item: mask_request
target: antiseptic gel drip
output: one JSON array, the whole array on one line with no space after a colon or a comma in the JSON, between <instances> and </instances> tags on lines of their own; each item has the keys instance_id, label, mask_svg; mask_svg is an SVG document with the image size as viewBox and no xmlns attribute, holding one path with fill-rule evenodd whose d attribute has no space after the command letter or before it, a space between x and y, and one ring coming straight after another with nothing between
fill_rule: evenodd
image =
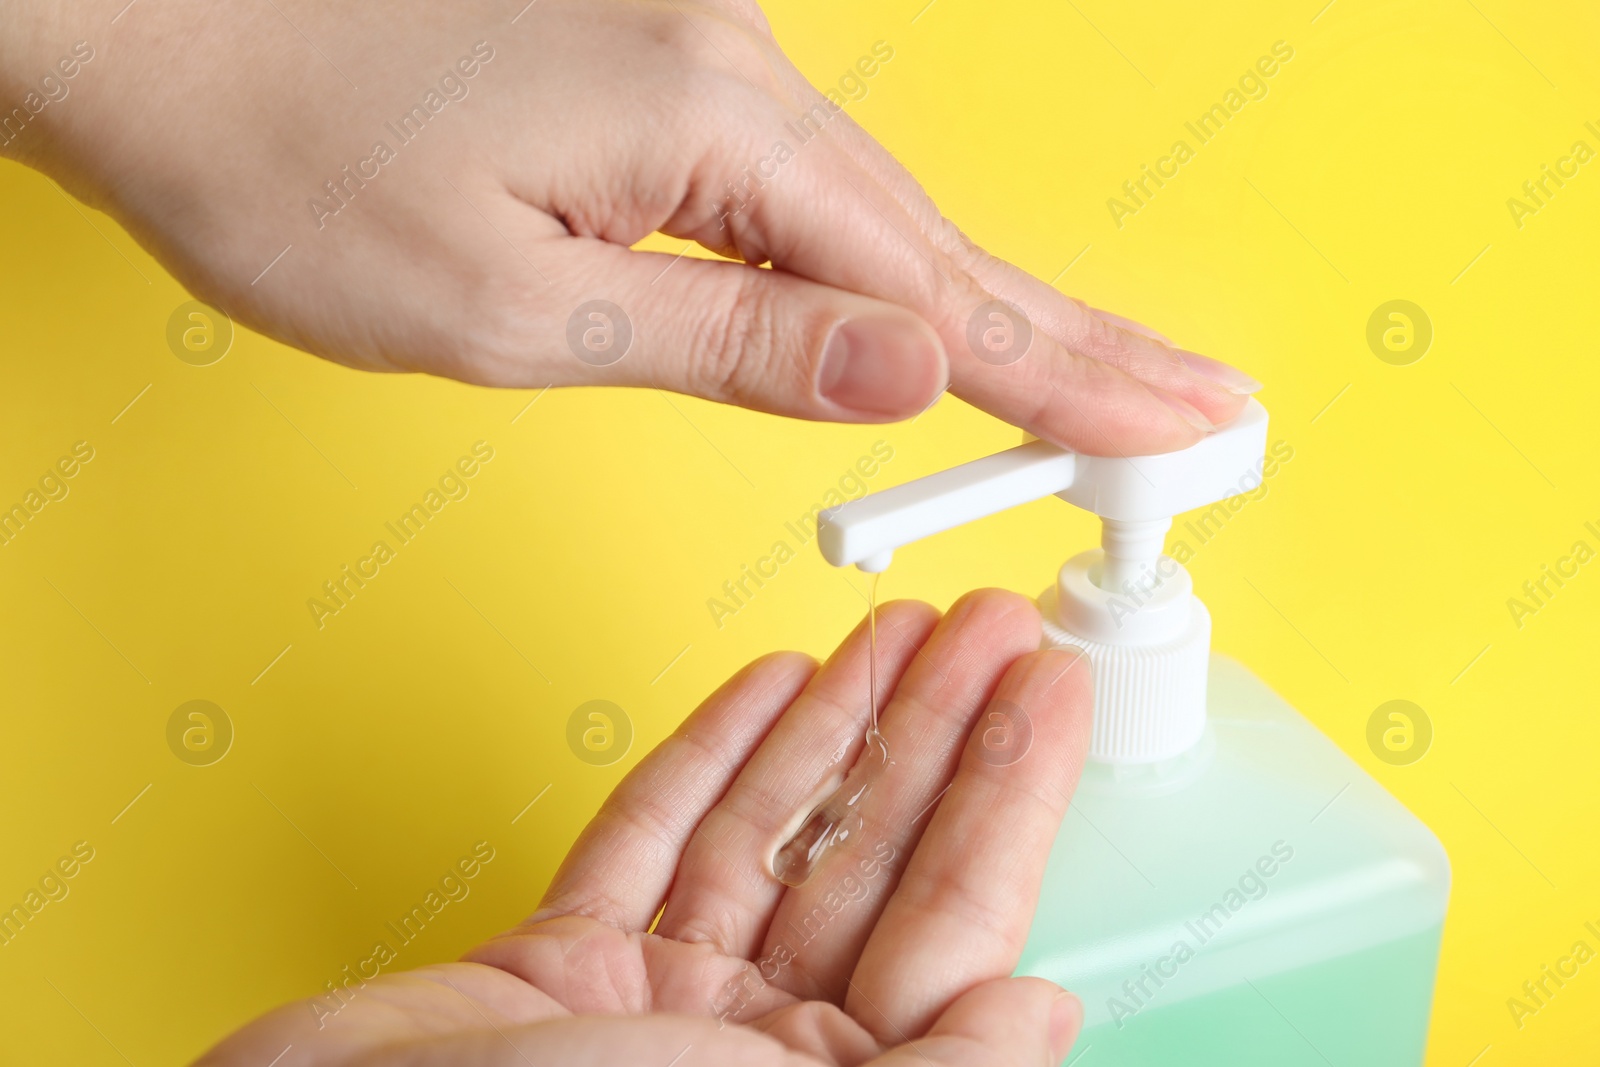
<instances>
[{"instance_id":1,"label":"antiseptic gel drip","mask_svg":"<svg viewBox=\"0 0 1600 1067\"><path fill-rule=\"evenodd\" d=\"M1188 450L1133 458L1082 457L1038 441L844 504L819 518L819 543L828 562L880 573L901 545L1052 493L1102 518L1102 546L1069 559L1039 599L1047 647L1075 646L1087 652L1095 672L1095 707L1089 762L1056 841L1019 973L1042 976L1078 993L1085 1005L1085 1027L1068 1062L1092 1055L1086 1067L1139 1064L1412 1067L1422 1062L1449 883L1449 860L1431 832L1341 750L1238 663L1210 653L1210 618L1183 567L1161 551L1172 516L1255 489L1264 452L1268 413L1253 399L1236 419Z\"/></svg>"}]
</instances>

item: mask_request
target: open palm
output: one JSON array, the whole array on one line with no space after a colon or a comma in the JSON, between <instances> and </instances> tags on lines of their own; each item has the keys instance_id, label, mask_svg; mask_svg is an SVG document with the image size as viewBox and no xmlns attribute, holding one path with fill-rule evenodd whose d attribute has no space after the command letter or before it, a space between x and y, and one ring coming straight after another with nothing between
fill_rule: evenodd
<instances>
[{"instance_id":1,"label":"open palm","mask_svg":"<svg viewBox=\"0 0 1600 1067\"><path fill-rule=\"evenodd\" d=\"M1040 621L1030 602L1012 594L984 590L961 599L943 619L925 603L897 602L879 612L878 687L890 763L860 804L860 827L823 855L805 884L787 888L770 873L773 854L862 752L869 656L863 627L820 668L799 653L768 656L738 673L628 775L576 843L535 915L454 963L376 978L335 1017L321 1020L302 1003L279 1008L218 1045L200 1064L260 1067L289 1048L280 1065L668 1065L1050 1064L1065 1056L1082 1018L1077 1001L1041 979L1010 978L1031 920L1045 861L1087 748L1091 685L1086 661L1069 652L1039 651Z\"/></svg>"}]
</instances>

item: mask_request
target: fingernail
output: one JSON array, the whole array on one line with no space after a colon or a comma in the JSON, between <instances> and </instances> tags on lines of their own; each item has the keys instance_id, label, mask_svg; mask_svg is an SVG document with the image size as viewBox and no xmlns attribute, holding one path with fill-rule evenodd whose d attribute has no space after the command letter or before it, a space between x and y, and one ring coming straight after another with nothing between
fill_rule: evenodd
<instances>
[{"instance_id":1,"label":"fingernail","mask_svg":"<svg viewBox=\"0 0 1600 1067\"><path fill-rule=\"evenodd\" d=\"M1150 387L1150 392L1192 427L1206 434L1216 433L1216 426L1196 408L1179 398L1158 388Z\"/></svg>"},{"instance_id":2,"label":"fingernail","mask_svg":"<svg viewBox=\"0 0 1600 1067\"><path fill-rule=\"evenodd\" d=\"M941 343L929 327L898 317L866 317L847 320L835 326L826 343L817 378L817 390L822 397L843 408L873 417L909 417L920 412L943 391L948 382L947 364Z\"/></svg>"},{"instance_id":3,"label":"fingernail","mask_svg":"<svg viewBox=\"0 0 1600 1067\"><path fill-rule=\"evenodd\" d=\"M1051 688L1069 673L1076 671L1089 672L1092 680L1093 668L1093 663L1087 651L1080 647L1072 645L1053 646L1052 651L1064 654L1069 659L1058 674L1054 677L1046 688Z\"/></svg>"},{"instance_id":4,"label":"fingernail","mask_svg":"<svg viewBox=\"0 0 1600 1067\"><path fill-rule=\"evenodd\" d=\"M1049 1041L1054 1062L1060 1062L1069 1053L1082 1025L1083 1009L1081 1002L1072 992L1063 991L1056 996L1051 1008L1049 1027Z\"/></svg>"},{"instance_id":5,"label":"fingernail","mask_svg":"<svg viewBox=\"0 0 1600 1067\"><path fill-rule=\"evenodd\" d=\"M1177 354L1189 370L1196 375L1218 384L1236 395L1252 395L1264 387L1261 382L1231 366L1207 356L1177 348Z\"/></svg>"}]
</instances>

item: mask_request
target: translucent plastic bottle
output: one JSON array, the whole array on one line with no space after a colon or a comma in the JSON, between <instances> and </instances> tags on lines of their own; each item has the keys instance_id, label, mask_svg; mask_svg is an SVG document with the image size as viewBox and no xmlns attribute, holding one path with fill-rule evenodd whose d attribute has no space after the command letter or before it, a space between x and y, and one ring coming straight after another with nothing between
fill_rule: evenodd
<instances>
[{"instance_id":1,"label":"translucent plastic bottle","mask_svg":"<svg viewBox=\"0 0 1600 1067\"><path fill-rule=\"evenodd\" d=\"M1185 450L1132 458L1076 455L1037 441L853 501L820 515L818 541L829 562L881 573L902 545L1049 494L1101 517L1101 547L1072 556L1039 601L1047 644L1078 646L1093 662L1095 707L1089 761L1055 846L1021 969L1075 990L1085 1003L1085 1027L1070 1060L1089 1067L1251 1067L1416 1067L1422 1060L1449 881L1448 861L1433 834L1324 736L1241 666L1210 654L1211 618L1181 563L1161 551L1172 516L1200 507L1219 507L1262 484L1268 412L1252 399L1230 423Z\"/></svg>"},{"instance_id":2,"label":"translucent plastic bottle","mask_svg":"<svg viewBox=\"0 0 1600 1067\"><path fill-rule=\"evenodd\" d=\"M1085 1026L1067 1062L1093 1067L1139 1065L1317 1067L1414 1067L1422 1062L1449 883L1449 862L1435 836L1342 751L1241 665L1214 655L1209 670L1208 723L1200 743L1173 760L1125 767L1090 761L1051 854L1043 891L1019 973L1042 976L1075 991L1085 1003Z\"/></svg>"}]
</instances>

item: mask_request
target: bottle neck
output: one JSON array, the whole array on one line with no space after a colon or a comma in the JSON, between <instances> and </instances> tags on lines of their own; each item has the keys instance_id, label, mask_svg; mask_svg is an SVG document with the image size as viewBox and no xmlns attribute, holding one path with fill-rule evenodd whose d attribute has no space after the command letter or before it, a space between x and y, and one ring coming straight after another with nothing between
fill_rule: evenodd
<instances>
[{"instance_id":1,"label":"bottle neck","mask_svg":"<svg viewBox=\"0 0 1600 1067\"><path fill-rule=\"evenodd\" d=\"M1156 584L1155 566L1162 554L1166 534L1171 526L1171 518L1136 521L1124 521L1103 517L1101 543L1104 555L1102 567L1096 585L1109 592L1122 593L1129 589L1150 588Z\"/></svg>"}]
</instances>

